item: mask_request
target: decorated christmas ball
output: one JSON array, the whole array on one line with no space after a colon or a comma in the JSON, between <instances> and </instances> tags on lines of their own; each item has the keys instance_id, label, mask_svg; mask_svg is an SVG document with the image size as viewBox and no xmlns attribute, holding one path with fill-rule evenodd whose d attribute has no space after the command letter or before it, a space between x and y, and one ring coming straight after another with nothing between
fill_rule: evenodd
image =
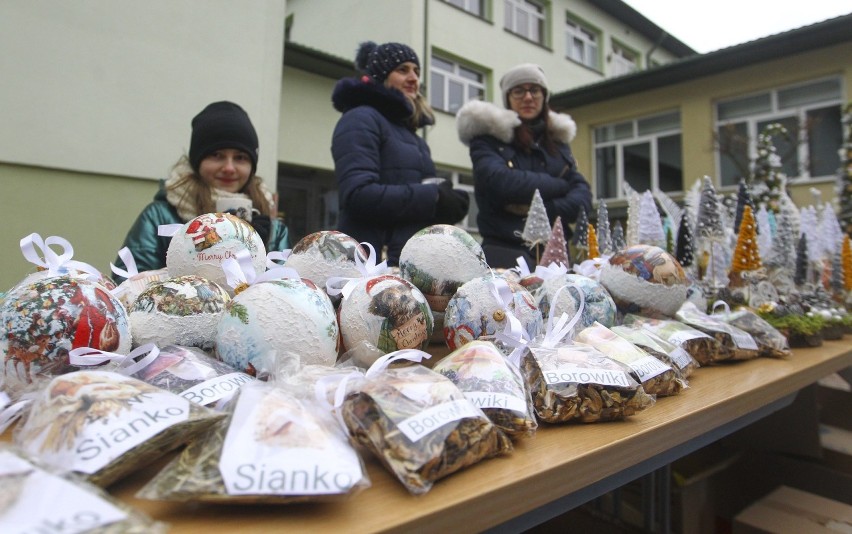
<instances>
[{"instance_id":1,"label":"decorated christmas ball","mask_svg":"<svg viewBox=\"0 0 852 534\"><path fill-rule=\"evenodd\" d=\"M136 299L142 292L152 285L169 279L168 270L164 268L155 270L141 272L130 277L125 280L112 290L113 295L129 310Z\"/></svg>"},{"instance_id":2,"label":"decorated christmas ball","mask_svg":"<svg viewBox=\"0 0 852 534\"><path fill-rule=\"evenodd\" d=\"M325 289L327 280L331 277L344 277L349 278L358 277L360 273L356 267L355 258L356 250L360 249L362 259L366 258L366 252L355 239L340 231L320 231L308 235L303 238L294 246L285 262L285 266L296 270L302 278L307 278L320 288Z\"/></svg>"},{"instance_id":3,"label":"decorated christmas ball","mask_svg":"<svg viewBox=\"0 0 852 534\"><path fill-rule=\"evenodd\" d=\"M339 336L339 331L334 309L328 296L310 280L283 279L263 282L252 285L235 296L226 306L225 312L221 315L216 332L216 351L220 359L232 367L254 376L266 373L278 376L297 371L301 365L333 365L337 359Z\"/></svg>"},{"instance_id":4,"label":"decorated christmas ball","mask_svg":"<svg viewBox=\"0 0 852 534\"><path fill-rule=\"evenodd\" d=\"M185 224L171 239L167 253L166 262L170 278L188 275L198 275L218 284L233 294L227 283L225 273L222 268L222 262L229 258L236 258L236 253L241 250L247 250L251 256L253 266L258 276L266 270L266 251L261 238L250 224L243 219L227 213L210 213L200 215Z\"/></svg>"},{"instance_id":5,"label":"decorated christmas ball","mask_svg":"<svg viewBox=\"0 0 852 534\"><path fill-rule=\"evenodd\" d=\"M94 270L89 272L65 266L54 272L47 270L39 270L28 275L18 283L14 287L30 285L38 281L59 276L68 276L79 279L84 279L96 283L109 291L113 292L117 286L110 278L99 271Z\"/></svg>"},{"instance_id":6,"label":"decorated christmas ball","mask_svg":"<svg viewBox=\"0 0 852 534\"><path fill-rule=\"evenodd\" d=\"M401 251L399 265L401 276L416 286L425 296L431 309L437 311L444 311L450 298L463 283L488 273L488 268L481 246L469 233L453 225L440 224L427 227L414 234L406 243Z\"/></svg>"},{"instance_id":7,"label":"decorated christmas ball","mask_svg":"<svg viewBox=\"0 0 852 534\"><path fill-rule=\"evenodd\" d=\"M214 346L216 329L220 317L230 299L229 293L216 283L195 275L186 275L155 283L141 293L134 301L128 311L133 334L134 348L152 342L159 346L178 345L200 348L206 350L212 350Z\"/></svg>"},{"instance_id":8,"label":"decorated christmas ball","mask_svg":"<svg viewBox=\"0 0 852 534\"><path fill-rule=\"evenodd\" d=\"M387 353L403 349L427 349L434 326L434 319L425 297L412 283L399 277L391 275L379 275L360 279L350 293L342 301L340 307L340 324L343 346L347 350L360 350L365 344L383 353Z\"/></svg>"},{"instance_id":9,"label":"decorated christmas ball","mask_svg":"<svg viewBox=\"0 0 852 534\"><path fill-rule=\"evenodd\" d=\"M578 291L583 293L583 311L581 317L576 326L577 331L598 322L607 327L615 326L617 309L615 302L607 290L597 281L584 276L570 273L544 281L544 290L547 295L548 305L548 312L542 312L547 317L552 313L555 321L563 312L572 318L577 313L581 301Z\"/></svg>"},{"instance_id":10,"label":"decorated christmas ball","mask_svg":"<svg viewBox=\"0 0 852 534\"><path fill-rule=\"evenodd\" d=\"M0 306L0 353L3 363L0 379L0 389L10 389L29 382L37 375L57 375L76 369L69 366L68 352L75 348L86 347L124 354L130 352L132 343L127 311L102 285L69 275L37 279L29 284L19 286L7 293Z\"/></svg>"},{"instance_id":11,"label":"decorated christmas ball","mask_svg":"<svg viewBox=\"0 0 852 534\"><path fill-rule=\"evenodd\" d=\"M522 328L532 338L539 334L542 328L542 316L535 303L532 294L519 284L505 279L488 275L476 278L462 285L448 303L444 320L444 333L446 342L450 349L454 350L471 341L484 337L492 336L498 332L503 332L510 320L507 311L519 320ZM506 284L510 293L508 306L499 300L492 286L493 282Z\"/></svg>"},{"instance_id":12,"label":"decorated christmas ball","mask_svg":"<svg viewBox=\"0 0 852 534\"><path fill-rule=\"evenodd\" d=\"M599 281L613 298L620 312L654 316L673 316L686 300L689 281L682 267L674 257L659 247L640 244L623 249L611 256L600 272Z\"/></svg>"}]
</instances>

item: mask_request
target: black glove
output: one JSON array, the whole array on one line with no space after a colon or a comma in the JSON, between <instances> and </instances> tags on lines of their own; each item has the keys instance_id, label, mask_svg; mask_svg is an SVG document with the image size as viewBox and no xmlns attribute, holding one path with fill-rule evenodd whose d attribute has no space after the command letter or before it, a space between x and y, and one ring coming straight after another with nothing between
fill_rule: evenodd
<instances>
[{"instance_id":1,"label":"black glove","mask_svg":"<svg viewBox=\"0 0 852 534\"><path fill-rule=\"evenodd\" d=\"M438 185L438 196L435 214L435 222L438 224L454 224L460 221L467 213L469 205L469 197L467 193L463 191L453 189L451 182L445 181Z\"/></svg>"},{"instance_id":2,"label":"black glove","mask_svg":"<svg viewBox=\"0 0 852 534\"><path fill-rule=\"evenodd\" d=\"M271 221L269 216L258 214L254 214L250 223L255 230L259 235L265 245L267 244L270 236L271 228Z\"/></svg>"}]
</instances>

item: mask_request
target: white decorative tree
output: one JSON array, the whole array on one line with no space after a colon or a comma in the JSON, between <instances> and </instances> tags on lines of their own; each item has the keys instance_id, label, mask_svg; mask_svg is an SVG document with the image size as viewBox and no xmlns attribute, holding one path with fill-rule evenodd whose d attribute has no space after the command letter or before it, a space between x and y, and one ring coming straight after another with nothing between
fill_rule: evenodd
<instances>
[{"instance_id":1,"label":"white decorative tree","mask_svg":"<svg viewBox=\"0 0 852 534\"><path fill-rule=\"evenodd\" d=\"M536 189L532 199L527 217L521 236L526 246L530 248L539 245L544 245L549 239L551 232L551 228L546 210L542 198L538 189Z\"/></svg>"},{"instance_id":2,"label":"white decorative tree","mask_svg":"<svg viewBox=\"0 0 852 534\"><path fill-rule=\"evenodd\" d=\"M612 234L612 242L613 250L616 251L626 248L627 245L625 240L623 227L620 221L617 220L613 225Z\"/></svg>"},{"instance_id":3,"label":"white decorative tree","mask_svg":"<svg viewBox=\"0 0 852 534\"><path fill-rule=\"evenodd\" d=\"M712 287L719 288L725 287L729 284L728 269L729 265L727 249L720 241L712 241L709 252L709 258L703 280L709 283Z\"/></svg>"},{"instance_id":4,"label":"white decorative tree","mask_svg":"<svg viewBox=\"0 0 852 534\"><path fill-rule=\"evenodd\" d=\"M613 252L613 246L610 228L610 224L607 207L605 202L602 198L598 203L598 211L597 215L598 219L596 229L599 252L603 255L611 255Z\"/></svg>"},{"instance_id":5,"label":"white decorative tree","mask_svg":"<svg viewBox=\"0 0 852 534\"><path fill-rule=\"evenodd\" d=\"M810 263L815 263L819 262L822 256L822 242L818 235L818 220L814 206L807 206L802 208L800 213L801 233L807 236L807 258Z\"/></svg>"},{"instance_id":6,"label":"white decorative tree","mask_svg":"<svg viewBox=\"0 0 852 534\"><path fill-rule=\"evenodd\" d=\"M644 244L657 246L665 250L666 246L666 240L659 212L656 206L654 198L650 191L647 191L642 195L639 213L639 226L637 236L638 242Z\"/></svg>"},{"instance_id":7,"label":"white decorative tree","mask_svg":"<svg viewBox=\"0 0 852 534\"><path fill-rule=\"evenodd\" d=\"M640 212L641 196L638 192L632 191L628 200L626 239L627 245L631 246L639 243Z\"/></svg>"},{"instance_id":8,"label":"white decorative tree","mask_svg":"<svg viewBox=\"0 0 852 534\"><path fill-rule=\"evenodd\" d=\"M796 247L797 241L789 215L785 210L778 214L777 221L778 221L777 232L767 263L768 266L784 269L791 277L795 271L796 263Z\"/></svg>"},{"instance_id":9,"label":"white decorative tree","mask_svg":"<svg viewBox=\"0 0 852 534\"><path fill-rule=\"evenodd\" d=\"M757 238L759 250L761 258L769 258L771 254L773 239L773 234L770 222L769 213L765 206L762 202L757 212L756 219L758 230L758 234Z\"/></svg>"}]
</instances>

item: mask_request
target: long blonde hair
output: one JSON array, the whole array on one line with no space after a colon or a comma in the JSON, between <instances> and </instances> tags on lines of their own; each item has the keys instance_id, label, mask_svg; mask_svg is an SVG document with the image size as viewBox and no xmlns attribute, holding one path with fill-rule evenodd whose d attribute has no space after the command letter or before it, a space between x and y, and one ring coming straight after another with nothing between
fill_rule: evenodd
<instances>
[{"instance_id":1,"label":"long blonde hair","mask_svg":"<svg viewBox=\"0 0 852 534\"><path fill-rule=\"evenodd\" d=\"M216 208L212 188L192 168L189 162L188 156L184 155L172 166L172 176L177 175L177 179L166 186L168 190L182 192L180 202L193 207L197 215L215 212ZM252 201L252 206L264 215L272 216L272 208L263 192L262 185L262 179L256 175L252 175L239 193L246 194Z\"/></svg>"}]
</instances>

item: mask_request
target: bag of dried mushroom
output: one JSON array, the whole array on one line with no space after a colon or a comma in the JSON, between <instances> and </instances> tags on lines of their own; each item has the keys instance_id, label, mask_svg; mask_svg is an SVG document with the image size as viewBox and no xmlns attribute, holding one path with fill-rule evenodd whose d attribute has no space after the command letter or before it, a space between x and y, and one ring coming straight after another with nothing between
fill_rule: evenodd
<instances>
[{"instance_id":1,"label":"bag of dried mushroom","mask_svg":"<svg viewBox=\"0 0 852 534\"><path fill-rule=\"evenodd\" d=\"M670 343L683 349L694 358L701 365L708 365L717 361L721 361L729 358L728 352L723 350L719 341L699 330L679 321L664 319L649 318L633 314L626 314L623 320L624 325L645 329Z\"/></svg>"},{"instance_id":2,"label":"bag of dried mushroom","mask_svg":"<svg viewBox=\"0 0 852 534\"><path fill-rule=\"evenodd\" d=\"M433 370L440 373L450 379L474 405L479 407L494 424L512 438L533 436L538 424L532 406L531 398L518 368L511 364L493 343L486 341L474 341L464 345L447 356L433 366Z\"/></svg>"},{"instance_id":3,"label":"bag of dried mushroom","mask_svg":"<svg viewBox=\"0 0 852 534\"><path fill-rule=\"evenodd\" d=\"M593 347L583 344L565 344L549 347L533 344L522 361L522 371L530 388L536 413L544 421L550 423L610 421L633 415L653 405L655 401L632 376L628 367L606 356Z\"/></svg>"},{"instance_id":4,"label":"bag of dried mushroom","mask_svg":"<svg viewBox=\"0 0 852 534\"><path fill-rule=\"evenodd\" d=\"M754 312L744 307L733 311L726 310L721 312L713 313L712 317L750 334L758 345L760 356L775 358L787 358L792 356L787 337Z\"/></svg>"},{"instance_id":5,"label":"bag of dried mushroom","mask_svg":"<svg viewBox=\"0 0 852 534\"><path fill-rule=\"evenodd\" d=\"M152 520L140 512L113 498L99 488L73 476L62 476L54 473L48 468L43 468L21 451L3 443L0 447L0 532L37 533L50 532L104 534L145 534L166 532L167 525Z\"/></svg>"},{"instance_id":6,"label":"bag of dried mushroom","mask_svg":"<svg viewBox=\"0 0 852 534\"><path fill-rule=\"evenodd\" d=\"M704 332L718 340L727 357L721 360L746 360L755 358L759 356L758 346L753 337L746 332L717 319L701 311L692 302L686 302L678 311L675 316L677 320Z\"/></svg>"},{"instance_id":7,"label":"bag of dried mushroom","mask_svg":"<svg viewBox=\"0 0 852 534\"><path fill-rule=\"evenodd\" d=\"M697 360L680 347L668 342L650 331L635 325L621 325L611 328L613 332L669 365L677 372L681 378L687 379L699 365Z\"/></svg>"},{"instance_id":8,"label":"bag of dried mushroom","mask_svg":"<svg viewBox=\"0 0 852 534\"><path fill-rule=\"evenodd\" d=\"M344 428L332 415L329 404L306 398L287 384L254 382L241 388L234 402L230 403L228 418L191 443L153 479L136 494L140 499L240 503L288 503L308 501L332 501L356 494L370 485L363 463L349 442Z\"/></svg>"},{"instance_id":9,"label":"bag of dried mushroom","mask_svg":"<svg viewBox=\"0 0 852 534\"><path fill-rule=\"evenodd\" d=\"M678 376L672 367L644 351L600 323L596 323L580 331L577 336L576 340L594 347L607 356L629 367L633 376L642 386L647 394L660 396L669 396L678 394L687 386L686 382Z\"/></svg>"},{"instance_id":10,"label":"bag of dried mushroom","mask_svg":"<svg viewBox=\"0 0 852 534\"><path fill-rule=\"evenodd\" d=\"M125 475L144 466L174 448L187 442L222 418L221 414L139 380L111 371L82 370L55 377L42 389L36 393L23 418L14 430L13 439L27 454L52 467L82 474L87 480L100 486L106 486Z\"/></svg>"},{"instance_id":11,"label":"bag of dried mushroom","mask_svg":"<svg viewBox=\"0 0 852 534\"><path fill-rule=\"evenodd\" d=\"M362 445L371 451L394 476L413 494L422 494L428 491L437 480L484 459L513 450L510 439L491 422L448 378L421 365L411 365L411 361L418 362L430 355L418 350L404 350L390 353L380 358L368 369L364 381L343 401L341 414L352 436ZM390 367L396 360L409 360L408 365Z\"/></svg>"},{"instance_id":12,"label":"bag of dried mushroom","mask_svg":"<svg viewBox=\"0 0 852 534\"><path fill-rule=\"evenodd\" d=\"M111 363L103 368L136 378L147 383L176 394L192 402L205 406L221 408L235 393L243 385L256 379L245 373L239 372L198 348L171 345L160 348L153 344L146 344L135 349L126 356L97 350L86 347L70 350L69 357L71 365L98 365L106 361Z\"/></svg>"}]
</instances>

